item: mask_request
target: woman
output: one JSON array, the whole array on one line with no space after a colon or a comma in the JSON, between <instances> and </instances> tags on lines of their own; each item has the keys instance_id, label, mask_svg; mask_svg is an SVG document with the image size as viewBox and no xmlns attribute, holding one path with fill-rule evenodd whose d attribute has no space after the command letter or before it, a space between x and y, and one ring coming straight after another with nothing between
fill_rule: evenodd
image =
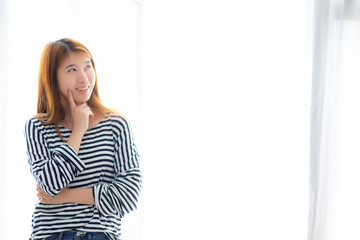
<instances>
[{"instance_id":1,"label":"woman","mask_svg":"<svg viewBox=\"0 0 360 240\"><path fill-rule=\"evenodd\" d=\"M139 158L133 139L130 124L125 118L113 111L103 106L99 97L98 86L94 61L88 49L80 43L72 39L62 39L46 45L42 55L40 64L37 115L26 122L25 131L28 159L31 171L37 183L37 189L39 200L35 207L32 222L32 230L31 239L115 239L120 239L121 233L121 220L124 214L136 209L138 199L141 186L141 174L139 168Z\"/></svg>"}]
</instances>

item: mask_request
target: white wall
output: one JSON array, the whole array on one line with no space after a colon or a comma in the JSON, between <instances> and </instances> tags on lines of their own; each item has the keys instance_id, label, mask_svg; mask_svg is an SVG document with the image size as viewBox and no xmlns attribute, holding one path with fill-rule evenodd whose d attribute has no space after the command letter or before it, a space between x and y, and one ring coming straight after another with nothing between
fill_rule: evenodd
<instances>
[{"instance_id":1,"label":"white wall","mask_svg":"<svg viewBox=\"0 0 360 240\"><path fill-rule=\"evenodd\" d=\"M144 228L145 239L305 239L307 234L307 183L309 111L310 95L310 79L307 50L307 1L235 1L229 0L215 1L168 1L154 0L144 2L142 47L143 103L145 156L144 163L146 172L143 197L145 201Z\"/></svg>"}]
</instances>

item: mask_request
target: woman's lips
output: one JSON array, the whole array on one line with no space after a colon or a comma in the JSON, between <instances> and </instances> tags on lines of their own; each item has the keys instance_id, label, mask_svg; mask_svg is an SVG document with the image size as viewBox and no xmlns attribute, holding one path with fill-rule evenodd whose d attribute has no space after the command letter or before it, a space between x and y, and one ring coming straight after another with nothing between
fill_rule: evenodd
<instances>
[{"instance_id":1,"label":"woman's lips","mask_svg":"<svg viewBox=\"0 0 360 240\"><path fill-rule=\"evenodd\" d=\"M86 93L90 87L91 86L86 86L82 87L76 88L76 90L82 93Z\"/></svg>"}]
</instances>

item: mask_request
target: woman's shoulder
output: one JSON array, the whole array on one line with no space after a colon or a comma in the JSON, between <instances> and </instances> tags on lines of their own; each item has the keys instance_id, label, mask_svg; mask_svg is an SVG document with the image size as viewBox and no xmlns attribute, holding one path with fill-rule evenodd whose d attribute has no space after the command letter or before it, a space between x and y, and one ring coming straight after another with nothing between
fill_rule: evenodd
<instances>
[{"instance_id":1,"label":"woman's shoulder","mask_svg":"<svg viewBox=\"0 0 360 240\"><path fill-rule=\"evenodd\" d=\"M30 130L35 128L38 129L44 129L53 128L53 124L47 124L47 125L42 122L38 116L32 116L28 118L27 118L25 122L25 129Z\"/></svg>"},{"instance_id":2,"label":"woman's shoulder","mask_svg":"<svg viewBox=\"0 0 360 240\"><path fill-rule=\"evenodd\" d=\"M109 113L105 115L105 119L109 119L113 122L117 123L121 123L124 122L129 123L128 117L127 119L126 116L117 112L114 113Z\"/></svg>"},{"instance_id":3,"label":"woman's shoulder","mask_svg":"<svg viewBox=\"0 0 360 240\"><path fill-rule=\"evenodd\" d=\"M35 116L30 116L32 117L28 117L25 122L25 125L28 126L37 126L42 125L42 122Z\"/></svg>"},{"instance_id":4,"label":"woman's shoulder","mask_svg":"<svg viewBox=\"0 0 360 240\"><path fill-rule=\"evenodd\" d=\"M111 122L113 129L114 129L120 132L127 131L130 129L130 122L127 117L126 118L123 114L117 113L110 113L105 116L106 119L109 119L110 123Z\"/></svg>"}]
</instances>

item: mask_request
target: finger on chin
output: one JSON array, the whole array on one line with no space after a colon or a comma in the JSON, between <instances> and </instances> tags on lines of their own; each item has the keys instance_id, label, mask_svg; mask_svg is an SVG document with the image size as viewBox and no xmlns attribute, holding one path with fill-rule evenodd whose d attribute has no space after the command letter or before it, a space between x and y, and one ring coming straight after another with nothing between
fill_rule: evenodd
<instances>
[{"instance_id":1,"label":"finger on chin","mask_svg":"<svg viewBox=\"0 0 360 240\"><path fill-rule=\"evenodd\" d=\"M72 91L69 89L68 88L67 96L68 94L68 99L70 106L75 106L78 105L74 102L76 101L74 100Z\"/></svg>"}]
</instances>

